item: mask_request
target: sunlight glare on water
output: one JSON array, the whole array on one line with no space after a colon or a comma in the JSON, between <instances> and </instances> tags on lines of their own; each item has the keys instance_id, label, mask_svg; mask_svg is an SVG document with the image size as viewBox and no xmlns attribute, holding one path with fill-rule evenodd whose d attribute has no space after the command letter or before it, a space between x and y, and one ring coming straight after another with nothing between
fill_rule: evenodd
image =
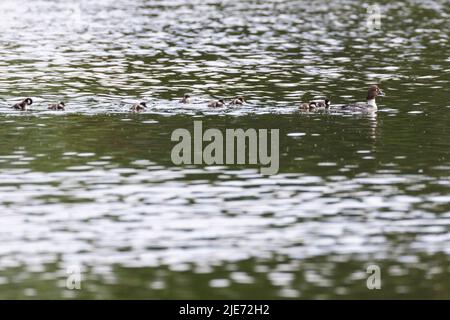
<instances>
[{"instance_id":1,"label":"sunlight glare on water","mask_svg":"<svg viewBox=\"0 0 450 320\"><path fill-rule=\"evenodd\" d=\"M353 0L323 1L200 1L174 0L148 1L105 0L99 1L1 0L0 5L0 243L0 298L22 297L59 298L371 298L373 293L365 288L367 264L380 264L387 284L382 294L387 298L449 298L450 215L449 176L449 32L449 1L379 2L383 13L381 30L369 32L366 25L367 6ZM280 173L264 177L255 166L175 166L170 160L171 134L177 127L192 130L194 120L201 120L207 128L280 128ZM334 104L363 100L369 84L379 83L387 95L376 101L380 110L376 115L364 115L298 112L298 106L304 95L329 97ZM65 290L66 267L81 265L88 285L79 292ZM230 98L241 93L249 103L241 108L208 109L207 102L213 98ZM25 97L33 97L32 111L20 112L8 108ZM148 101L149 109L139 114L129 114L130 105L139 101ZM47 111L47 104L65 100L65 112ZM183 106L177 102L186 92L193 96L193 104Z\"/></svg>"}]
</instances>

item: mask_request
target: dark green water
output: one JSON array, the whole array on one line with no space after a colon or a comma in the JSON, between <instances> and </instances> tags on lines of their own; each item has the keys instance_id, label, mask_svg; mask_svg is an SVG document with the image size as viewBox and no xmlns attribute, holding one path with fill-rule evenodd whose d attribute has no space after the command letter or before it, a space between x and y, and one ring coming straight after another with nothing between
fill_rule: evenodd
<instances>
[{"instance_id":1,"label":"dark green water","mask_svg":"<svg viewBox=\"0 0 450 320\"><path fill-rule=\"evenodd\" d=\"M357 1L282 1L132 1L118 0L65 2L8 0L0 2L0 101L0 298L299 298L304 299L323 298L450 298L450 128L449 3L444 1L378 2L382 11L381 30L368 32L366 6ZM192 131L194 120L203 122L204 128L280 129L280 169L278 175L262 176L255 165L174 165L171 160L171 133L179 127ZM380 83L387 96L376 100L380 111L368 114L301 113L296 109L304 94L328 96L335 104L364 100L368 84ZM249 102L242 108L207 109L207 101L213 97L229 97L242 93ZM382 290L367 290L367 265L377 265L381 268ZM67 269L75 266L82 268L81 290L66 289ZM30 112L13 111L9 106L28 95L35 101ZM146 100L150 109L138 115L127 112L131 103ZM60 100L68 102L66 112L47 112L46 104ZM191 93L195 102L185 107L177 102L184 93Z\"/></svg>"}]
</instances>

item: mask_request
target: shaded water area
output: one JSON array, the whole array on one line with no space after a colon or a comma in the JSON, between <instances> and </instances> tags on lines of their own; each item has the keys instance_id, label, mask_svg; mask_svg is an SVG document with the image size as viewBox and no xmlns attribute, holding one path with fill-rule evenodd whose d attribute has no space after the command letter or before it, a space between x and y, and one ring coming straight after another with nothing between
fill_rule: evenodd
<instances>
[{"instance_id":1,"label":"shaded water area","mask_svg":"<svg viewBox=\"0 0 450 320\"><path fill-rule=\"evenodd\" d=\"M367 31L367 4L357 1L229 1L143 1L107 0L97 1L1 0L0 5L0 257L0 298L450 298L450 128L449 1L378 2L382 10L381 30ZM178 128L193 129L193 120L201 120L205 128L280 129L280 169L277 175L263 176L255 165L174 165L171 160L171 133ZM303 113L296 108L305 94L330 97L335 104L364 100L368 84L379 83L387 95L377 100L379 111L375 114ZM242 93L249 102L242 108L207 109L206 104L211 97L228 97ZM382 277L382 290L367 290L367 265L379 265ZM82 267L82 290L66 289L67 268ZM31 112L14 111L8 106L29 95L34 101ZM128 113L130 103L145 100L151 108L139 114ZM63 99L68 104L65 112L46 111L47 104ZM180 105L177 100L186 92L195 97L192 105Z\"/></svg>"}]
</instances>

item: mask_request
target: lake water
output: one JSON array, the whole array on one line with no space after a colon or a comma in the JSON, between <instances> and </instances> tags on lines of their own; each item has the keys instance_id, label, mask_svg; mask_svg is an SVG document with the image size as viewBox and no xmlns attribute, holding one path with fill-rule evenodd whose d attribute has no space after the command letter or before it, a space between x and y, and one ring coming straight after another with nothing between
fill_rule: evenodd
<instances>
[{"instance_id":1,"label":"lake water","mask_svg":"<svg viewBox=\"0 0 450 320\"><path fill-rule=\"evenodd\" d=\"M367 5L355 0L330 1L188 0L143 1L109 0L91 1L1 0L0 13L0 298L358 298L450 298L450 114L449 1L381 2L381 30L367 31ZM256 165L175 166L171 160L171 133L178 128L192 129L194 120L203 121L204 128L280 129L280 169L278 175L262 176ZM380 111L375 114L300 113L297 107L305 94L330 97L334 104L364 100L368 84L379 83L387 96L376 100ZM213 97L230 97L242 93L249 102L242 108L207 109L206 102ZM367 266L376 264L381 270L382 290L367 290ZM69 270L82 268L81 290L67 290L66 285ZM33 97L32 112L13 111L9 106L25 97ZM137 115L127 112L132 102L147 101L150 109ZM46 111L47 104L62 100L68 104L65 112ZM186 92L195 98L187 107L177 102Z\"/></svg>"}]
</instances>

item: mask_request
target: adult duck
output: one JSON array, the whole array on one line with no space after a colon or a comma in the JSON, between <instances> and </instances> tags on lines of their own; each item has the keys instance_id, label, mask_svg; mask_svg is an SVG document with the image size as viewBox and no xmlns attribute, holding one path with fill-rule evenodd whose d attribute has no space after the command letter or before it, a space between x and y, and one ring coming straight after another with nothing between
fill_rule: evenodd
<instances>
[{"instance_id":1,"label":"adult duck","mask_svg":"<svg viewBox=\"0 0 450 320\"><path fill-rule=\"evenodd\" d=\"M366 102L358 102L348 105L344 105L332 106L332 110L350 111L361 112L372 112L377 110L376 97L381 96L385 96L384 92L376 85L371 85L368 89L367 97Z\"/></svg>"}]
</instances>

